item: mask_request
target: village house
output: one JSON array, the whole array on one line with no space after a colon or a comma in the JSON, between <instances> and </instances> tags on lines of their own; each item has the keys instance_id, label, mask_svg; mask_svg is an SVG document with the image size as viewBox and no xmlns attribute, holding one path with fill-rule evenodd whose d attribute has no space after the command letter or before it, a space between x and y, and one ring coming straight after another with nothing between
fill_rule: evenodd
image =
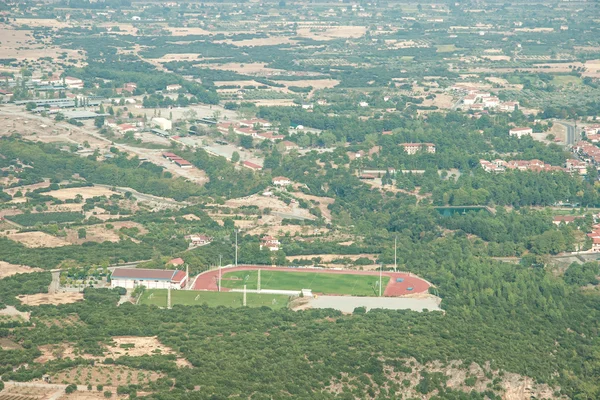
<instances>
[{"instance_id":1,"label":"village house","mask_svg":"<svg viewBox=\"0 0 600 400\"><path fill-rule=\"evenodd\" d=\"M71 89L76 88L82 88L84 87L84 83L81 79L73 77L68 76L64 78L64 82L67 87Z\"/></svg>"},{"instance_id":2,"label":"village house","mask_svg":"<svg viewBox=\"0 0 600 400\"><path fill-rule=\"evenodd\" d=\"M271 251L277 251L280 249L280 245L281 245L277 238L271 237L273 236L263 236L261 239L260 246L260 250L267 249Z\"/></svg>"},{"instance_id":3,"label":"village house","mask_svg":"<svg viewBox=\"0 0 600 400\"><path fill-rule=\"evenodd\" d=\"M432 153L432 154L436 152L436 149L435 144L431 143L404 143L400 144L404 149L405 152L410 155L413 155L420 151L424 151L428 153Z\"/></svg>"},{"instance_id":4,"label":"village house","mask_svg":"<svg viewBox=\"0 0 600 400\"><path fill-rule=\"evenodd\" d=\"M214 239L206 235L201 234L197 235L195 234L191 234L193 235L189 235L185 236L185 239L189 241L189 245L190 247L194 247L206 245L211 243L212 241Z\"/></svg>"},{"instance_id":5,"label":"village house","mask_svg":"<svg viewBox=\"0 0 600 400\"><path fill-rule=\"evenodd\" d=\"M561 216L554 216L553 219L553 223L558 226L562 223L568 224L572 223L577 219L583 218L579 216L575 216L563 215Z\"/></svg>"},{"instance_id":6,"label":"village house","mask_svg":"<svg viewBox=\"0 0 600 400\"><path fill-rule=\"evenodd\" d=\"M134 93L137 88L137 84L132 82L129 82L124 84L122 90L130 93Z\"/></svg>"},{"instance_id":7,"label":"village house","mask_svg":"<svg viewBox=\"0 0 600 400\"><path fill-rule=\"evenodd\" d=\"M137 127L133 125L125 123L123 124L117 125L117 130L123 134L127 133L128 132L133 132L137 131Z\"/></svg>"},{"instance_id":8,"label":"village house","mask_svg":"<svg viewBox=\"0 0 600 400\"><path fill-rule=\"evenodd\" d=\"M518 102L501 102L499 106L499 110L502 111L511 112L516 110L519 104Z\"/></svg>"},{"instance_id":9,"label":"village house","mask_svg":"<svg viewBox=\"0 0 600 400\"><path fill-rule=\"evenodd\" d=\"M295 143L290 141L283 141L279 143L283 146L283 147L285 151L297 150L301 147Z\"/></svg>"},{"instance_id":10,"label":"village house","mask_svg":"<svg viewBox=\"0 0 600 400\"><path fill-rule=\"evenodd\" d=\"M279 177L274 177L272 180L273 185L278 186L286 186L291 184L292 182L290 179L282 176L277 176Z\"/></svg>"},{"instance_id":11,"label":"village house","mask_svg":"<svg viewBox=\"0 0 600 400\"><path fill-rule=\"evenodd\" d=\"M530 135L532 135L533 131L533 129L532 128L524 127L514 127L516 128L512 128L508 131L510 136L515 136L519 138L523 136Z\"/></svg>"},{"instance_id":12,"label":"village house","mask_svg":"<svg viewBox=\"0 0 600 400\"><path fill-rule=\"evenodd\" d=\"M262 170L262 167L259 165L249 161L245 161L241 164L245 167L255 171Z\"/></svg>"},{"instance_id":13,"label":"village house","mask_svg":"<svg viewBox=\"0 0 600 400\"><path fill-rule=\"evenodd\" d=\"M166 90L169 92L177 91L181 89L183 87L179 84L171 84L166 86Z\"/></svg>"},{"instance_id":14,"label":"village house","mask_svg":"<svg viewBox=\"0 0 600 400\"><path fill-rule=\"evenodd\" d=\"M269 128L273 125L268 121L263 119L253 118L254 119L244 120L240 121L240 126L247 127L254 127L255 125L261 128Z\"/></svg>"}]
</instances>

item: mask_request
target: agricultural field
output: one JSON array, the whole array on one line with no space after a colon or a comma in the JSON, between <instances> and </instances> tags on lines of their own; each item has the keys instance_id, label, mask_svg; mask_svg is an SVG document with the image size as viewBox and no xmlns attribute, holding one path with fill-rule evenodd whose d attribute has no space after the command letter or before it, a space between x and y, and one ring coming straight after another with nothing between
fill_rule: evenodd
<instances>
[{"instance_id":1,"label":"agricultural field","mask_svg":"<svg viewBox=\"0 0 600 400\"><path fill-rule=\"evenodd\" d=\"M290 290L311 289L315 293L361 296L374 296L378 295L378 290L379 278L375 276L365 275L343 274L330 274L318 272L299 272L293 271L289 272L261 270L261 289L271 289ZM236 271L223 274L222 282L223 288L230 288L241 289L246 284L248 289L256 289L258 281L258 271ZM383 285L385 286L390 278L383 278Z\"/></svg>"},{"instance_id":2,"label":"agricultural field","mask_svg":"<svg viewBox=\"0 0 600 400\"><path fill-rule=\"evenodd\" d=\"M172 305L201 305L206 304L211 307L221 306L234 308L241 307L243 303L243 293L225 292L185 291L171 291L172 301ZM281 295L247 293L247 307L259 307L266 306L275 309L286 308L289 300L289 296ZM167 290L151 289L153 290L146 290L140 299L138 304L151 305L162 307L167 307Z\"/></svg>"}]
</instances>

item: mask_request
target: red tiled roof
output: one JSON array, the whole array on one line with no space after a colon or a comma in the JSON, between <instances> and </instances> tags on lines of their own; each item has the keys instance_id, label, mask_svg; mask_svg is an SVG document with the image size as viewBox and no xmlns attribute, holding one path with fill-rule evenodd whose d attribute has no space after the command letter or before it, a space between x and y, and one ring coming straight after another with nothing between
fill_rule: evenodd
<instances>
[{"instance_id":1,"label":"red tiled roof","mask_svg":"<svg viewBox=\"0 0 600 400\"><path fill-rule=\"evenodd\" d=\"M176 258L169 261L168 264L175 265L183 265L185 263L183 259L181 258Z\"/></svg>"}]
</instances>

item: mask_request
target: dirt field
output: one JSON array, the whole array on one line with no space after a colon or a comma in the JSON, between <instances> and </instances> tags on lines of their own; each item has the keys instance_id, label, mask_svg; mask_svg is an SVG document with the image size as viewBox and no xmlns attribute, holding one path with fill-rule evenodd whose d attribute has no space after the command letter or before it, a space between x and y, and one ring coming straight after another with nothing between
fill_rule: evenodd
<instances>
[{"instance_id":1,"label":"dirt field","mask_svg":"<svg viewBox=\"0 0 600 400\"><path fill-rule=\"evenodd\" d=\"M37 189L41 188L45 188L50 186L50 181L45 181L47 182L42 182L34 184L21 186L12 188L8 188L4 190L4 191L12 196L18 191L21 191L23 195L27 192Z\"/></svg>"},{"instance_id":2,"label":"dirt field","mask_svg":"<svg viewBox=\"0 0 600 400\"><path fill-rule=\"evenodd\" d=\"M335 199L328 197L324 197L309 195L299 191L291 193L296 197L310 202L318 202L319 204L317 207L319 208L323 216L326 221L331 221L332 215L331 217L331 212L328 208L329 205L334 203Z\"/></svg>"},{"instance_id":3,"label":"dirt field","mask_svg":"<svg viewBox=\"0 0 600 400\"><path fill-rule=\"evenodd\" d=\"M0 400L45 400L59 398L54 396L56 394L60 395L63 391L54 387L44 387L22 386L14 386L9 384L5 386L5 388L0 395Z\"/></svg>"},{"instance_id":4,"label":"dirt field","mask_svg":"<svg viewBox=\"0 0 600 400\"><path fill-rule=\"evenodd\" d=\"M0 338L0 348L4 350L21 350L24 348L23 347L9 339L4 338Z\"/></svg>"},{"instance_id":5,"label":"dirt field","mask_svg":"<svg viewBox=\"0 0 600 400\"><path fill-rule=\"evenodd\" d=\"M235 41L228 39L221 41L215 41L215 43L225 43L240 47L249 46L269 46L285 44L293 44L297 42L288 37L280 36L271 36L273 37L261 38L257 38L239 41Z\"/></svg>"},{"instance_id":6,"label":"dirt field","mask_svg":"<svg viewBox=\"0 0 600 400\"><path fill-rule=\"evenodd\" d=\"M163 26L164 30L170 31L172 36L178 36L201 35L211 35L217 32L212 32L202 29L203 28L189 27L184 28Z\"/></svg>"},{"instance_id":7,"label":"dirt field","mask_svg":"<svg viewBox=\"0 0 600 400\"><path fill-rule=\"evenodd\" d=\"M74 346L69 343L63 343L59 344L54 344L38 346L38 348L42 354L41 356L35 359L35 363L43 363L54 360L61 359L71 358L72 359L79 357L86 359L95 359L95 357L90 355L85 354L75 350Z\"/></svg>"},{"instance_id":8,"label":"dirt field","mask_svg":"<svg viewBox=\"0 0 600 400\"><path fill-rule=\"evenodd\" d=\"M161 344L157 337L141 337L123 336L121 337L114 337L112 338L115 343L115 346L107 346L108 353L105 353L108 357L117 358L122 355L136 356L151 355L158 353L163 354L178 354L167 346ZM183 358L179 357L177 360L177 365L182 366L192 366L189 362ZM133 345L133 348L123 348L123 346Z\"/></svg>"},{"instance_id":9,"label":"dirt field","mask_svg":"<svg viewBox=\"0 0 600 400\"><path fill-rule=\"evenodd\" d=\"M0 27L0 36L1 40L0 53L0 58L14 58L20 60L29 59L36 60L43 57L57 58L61 53L66 52L69 59L81 60L82 56L77 51L68 49L62 49L36 40L33 36L31 30L19 30L11 28L3 24ZM16 25L21 25L25 19L19 19ZM37 20L34 19L26 21L47 21L45 20ZM59 21L47 20L57 23Z\"/></svg>"},{"instance_id":10,"label":"dirt field","mask_svg":"<svg viewBox=\"0 0 600 400\"><path fill-rule=\"evenodd\" d=\"M18 299L24 304L32 306L36 306L46 304L50 304L55 305L72 303L78 301L83 300L83 293L57 293L53 294L41 293L31 295L24 295L18 296Z\"/></svg>"},{"instance_id":11,"label":"dirt field","mask_svg":"<svg viewBox=\"0 0 600 400\"><path fill-rule=\"evenodd\" d=\"M83 197L84 200L90 198L98 196L105 196L109 197L116 193L109 189L102 187L87 187L73 188L61 189L48 192L47 195L57 198L60 200L73 199L79 194Z\"/></svg>"},{"instance_id":12,"label":"dirt field","mask_svg":"<svg viewBox=\"0 0 600 400\"><path fill-rule=\"evenodd\" d=\"M100 385L112 385L116 386L120 385L129 384L149 383L164 375L151 371L147 371L135 369L123 366L109 365L96 365L94 366L81 366L61 371L52 376L53 382L62 383L72 383L84 385L90 384L94 386ZM76 399L80 399L80 397L72 397ZM89 393L84 392L85 396Z\"/></svg>"},{"instance_id":13,"label":"dirt field","mask_svg":"<svg viewBox=\"0 0 600 400\"><path fill-rule=\"evenodd\" d=\"M295 215L296 216L313 219L314 217L306 209L302 209L293 205L288 205L281 200L273 197L268 197L260 195L252 195L242 198L229 200L225 202L225 207L237 208L243 206L257 206L260 210L264 210L266 208L270 208L272 212L276 212Z\"/></svg>"},{"instance_id":14,"label":"dirt field","mask_svg":"<svg viewBox=\"0 0 600 400\"><path fill-rule=\"evenodd\" d=\"M31 231L33 232L10 233L6 236L10 239L15 241L21 243L27 247L31 248L46 247L52 248L56 247L60 247L68 245L69 243L62 239L51 235L44 232L36 231Z\"/></svg>"},{"instance_id":15,"label":"dirt field","mask_svg":"<svg viewBox=\"0 0 600 400\"><path fill-rule=\"evenodd\" d=\"M110 222L115 227L112 229L108 229L105 224L85 226L86 232L86 239L79 239L77 229L71 229L67 230L67 235L66 239L69 243L78 244L91 241L100 243L105 241L116 242L120 241L120 235L119 230L122 228L138 228L141 234L144 234L148 232L141 224L129 221L123 221L119 222Z\"/></svg>"},{"instance_id":16,"label":"dirt field","mask_svg":"<svg viewBox=\"0 0 600 400\"><path fill-rule=\"evenodd\" d=\"M0 279L16 274L23 273L40 272L44 270L37 268L33 268L28 266L18 265L11 264L0 260Z\"/></svg>"},{"instance_id":17,"label":"dirt field","mask_svg":"<svg viewBox=\"0 0 600 400\"><path fill-rule=\"evenodd\" d=\"M299 27L297 30L297 36L309 38L311 39L324 41L328 40L332 40L340 38L358 38L364 36L367 30L367 26L337 26L333 27Z\"/></svg>"},{"instance_id":18,"label":"dirt field","mask_svg":"<svg viewBox=\"0 0 600 400\"><path fill-rule=\"evenodd\" d=\"M291 86L306 87L311 86L315 89L332 88L339 84L339 80L329 79L319 79L317 80L309 80L287 81L276 81L279 83L284 84L287 86Z\"/></svg>"},{"instance_id":19,"label":"dirt field","mask_svg":"<svg viewBox=\"0 0 600 400\"><path fill-rule=\"evenodd\" d=\"M291 236L301 235L323 235L330 231L326 228L316 228L308 226L290 225L277 225L264 225L256 227L247 231L246 234L255 235L261 235L280 236L288 234ZM234 222L238 222L237 220ZM238 226L236 223L236 227Z\"/></svg>"},{"instance_id":20,"label":"dirt field","mask_svg":"<svg viewBox=\"0 0 600 400\"><path fill-rule=\"evenodd\" d=\"M256 75L262 75L266 76L275 73L286 72L283 70L270 68L266 67L266 63L227 63L225 64L216 65L214 64L199 64L195 65L196 67L205 68L215 69L220 70L228 70L236 72L241 74Z\"/></svg>"},{"instance_id":21,"label":"dirt field","mask_svg":"<svg viewBox=\"0 0 600 400\"><path fill-rule=\"evenodd\" d=\"M488 60L493 61L510 61L511 57L510 56L500 55L482 55L481 57Z\"/></svg>"},{"instance_id":22,"label":"dirt field","mask_svg":"<svg viewBox=\"0 0 600 400\"><path fill-rule=\"evenodd\" d=\"M447 94L436 94L436 97L433 99L424 99L422 106L436 106L442 109L449 109L454 105L454 101L453 97Z\"/></svg>"},{"instance_id":23,"label":"dirt field","mask_svg":"<svg viewBox=\"0 0 600 400\"><path fill-rule=\"evenodd\" d=\"M436 360L423 365L413 358L401 359L406 366L411 366L410 372L403 372L391 366L386 366L384 372L387 381L401 384L406 381L411 383L402 391L406 398L417 398L425 400L432 397L433 392L425 396L417 392L415 388L421 380L423 372L434 373L441 373L448 378L446 384L450 388L468 393L474 390L481 393L489 389L488 385L496 378L500 380L499 385L505 390L501 395L504 400L526 400L531 398L542 399L549 399L558 398L553 395L554 389L545 384L537 384L530 378L517 374L505 372L501 375L499 370L493 370L487 361L483 366L473 363L469 365L459 361L455 360L444 363ZM333 379L327 389L330 393L341 393L344 386L338 379ZM476 377L474 386L465 385L465 380L470 377ZM342 373L342 380L348 377L346 373ZM348 384L353 385L352 378Z\"/></svg>"},{"instance_id":24,"label":"dirt field","mask_svg":"<svg viewBox=\"0 0 600 400\"><path fill-rule=\"evenodd\" d=\"M273 99L269 100L252 100L252 101L257 107L264 106L298 106L294 103L293 99Z\"/></svg>"}]
</instances>

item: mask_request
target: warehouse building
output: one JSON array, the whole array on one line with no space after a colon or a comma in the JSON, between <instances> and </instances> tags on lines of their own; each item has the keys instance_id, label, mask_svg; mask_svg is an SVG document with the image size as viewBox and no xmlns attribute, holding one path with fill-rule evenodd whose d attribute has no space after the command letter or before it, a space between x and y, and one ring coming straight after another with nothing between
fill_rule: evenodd
<instances>
[{"instance_id":1,"label":"warehouse building","mask_svg":"<svg viewBox=\"0 0 600 400\"><path fill-rule=\"evenodd\" d=\"M128 289L132 289L138 286L144 286L149 289L181 289L185 287L189 276L184 271L176 270L139 269L131 268L116 268L111 275L111 288L122 287Z\"/></svg>"}]
</instances>

